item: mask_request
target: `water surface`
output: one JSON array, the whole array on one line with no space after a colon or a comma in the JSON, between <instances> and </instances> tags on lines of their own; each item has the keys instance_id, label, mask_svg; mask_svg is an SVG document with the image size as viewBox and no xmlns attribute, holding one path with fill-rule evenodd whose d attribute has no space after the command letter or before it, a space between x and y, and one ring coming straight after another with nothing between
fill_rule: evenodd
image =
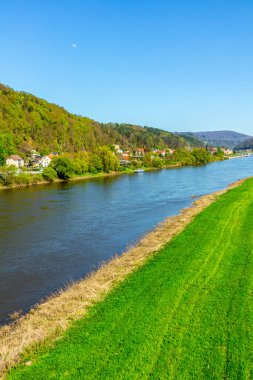
<instances>
[{"instance_id":1,"label":"water surface","mask_svg":"<svg viewBox=\"0 0 253 380\"><path fill-rule=\"evenodd\" d=\"M253 156L247 158L237 159L214 163L200 167L189 167L110 177L87 180L80 182L54 184L28 188L4 190L0 194L0 323L6 322L10 313L21 309L25 312L42 298L68 283L85 276L88 272L97 267L99 263L118 253L122 253L128 246L134 244L141 236L167 217L178 213L181 209L190 205L193 201L192 196L199 196L222 189L232 182L244 177L253 176Z\"/></svg>"}]
</instances>

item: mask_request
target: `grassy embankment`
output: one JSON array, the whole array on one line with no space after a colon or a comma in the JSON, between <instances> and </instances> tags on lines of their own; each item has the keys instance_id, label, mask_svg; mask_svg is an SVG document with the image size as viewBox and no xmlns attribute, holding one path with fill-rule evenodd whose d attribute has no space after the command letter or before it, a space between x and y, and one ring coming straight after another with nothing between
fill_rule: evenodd
<instances>
[{"instance_id":1,"label":"grassy embankment","mask_svg":"<svg viewBox=\"0 0 253 380\"><path fill-rule=\"evenodd\" d=\"M87 316L75 322L56 343L29 352L24 359L28 365L21 365L11 371L7 379L59 379L63 378L80 379L168 379L253 379L253 305L252 301L253 281L253 180L250 179L238 187L227 192L198 215L186 229L161 249L143 266L130 275L101 302L91 308Z\"/></svg>"}]
</instances>

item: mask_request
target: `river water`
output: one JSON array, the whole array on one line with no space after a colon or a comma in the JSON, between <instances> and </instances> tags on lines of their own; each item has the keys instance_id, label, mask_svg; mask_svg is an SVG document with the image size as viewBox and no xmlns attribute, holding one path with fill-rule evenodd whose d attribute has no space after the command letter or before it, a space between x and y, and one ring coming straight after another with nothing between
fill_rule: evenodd
<instances>
[{"instance_id":1,"label":"river water","mask_svg":"<svg viewBox=\"0 0 253 380\"><path fill-rule=\"evenodd\" d=\"M132 245L142 236L167 217L175 214L192 203L192 196L199 196L216 191L241 178L253 176L253 155L252 157L223 161L199 167L188 167L103 178L18 189L9 189L0 192L0 324L8 322L8 314L21 309L25 312L33 305L52 292L73 281L82 278L90 271L95 269L100 263L116 254L122 253L128 246Z\"/></svg>"}]
</instances>

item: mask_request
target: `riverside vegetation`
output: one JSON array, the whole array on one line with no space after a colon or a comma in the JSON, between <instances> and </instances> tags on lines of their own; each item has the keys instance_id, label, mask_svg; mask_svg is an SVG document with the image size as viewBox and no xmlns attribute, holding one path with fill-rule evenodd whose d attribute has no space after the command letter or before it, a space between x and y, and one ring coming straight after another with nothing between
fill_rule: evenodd
<instances>
[{"instance_id":1,"label":"riverside vegetation","mask_svg":"<svg viewBox=\"0 0 253 380\"><path fill-rule=\"evenodd\" d=\"M26 185L40 183L43 181L52 182L58 179L65 180L107 174L111 172L116 173L132 172L140 167L149 168L158 168L191 165L199 165L204 164L218 160L223 159L224 155L222 151L218 151L213 157L209 152L202 148L194 148L191 152L183 148L178 149L172 154L168 153L165 158L150 152L144 156L137 159L132 159L127 166L121 166L118 158L114 153L113 146L102 146L97 148L92 152L65 153L60 156L53 159L49 166L41 172L30 174L29 170L25 169L18 169L13 166L0 166L0 183L4 186Z\"/></svg>"},{"instance_id":2,"label":"riverside vegetation","mask_svg":"<svg viewBox=\"0 0 253 380\"><path fill-rule=\"evenodd\" d=\"M251 379L253 375L253 306L251 301L253 288L253 224L252 220L253 208L253 179L249 179L238 187L230 190L222 195L202 212L177 236L157 251L144 265L140 266L100 302L91 308L86 316L73 323L60 339L41 346L34 347L24 354L23 363L9 372L6 379L57 379L61 378L82 379L132 379L141 378L164 379ZM47 314L42 308L39 314L44 319ZM142 246L142 250L153 244L152 239L149 244ZM182 221L190 218L183 213ZM10 334L6 329L6 338ZM167 231L167 242L170 235Z\"/></svg>"}]
</instances>

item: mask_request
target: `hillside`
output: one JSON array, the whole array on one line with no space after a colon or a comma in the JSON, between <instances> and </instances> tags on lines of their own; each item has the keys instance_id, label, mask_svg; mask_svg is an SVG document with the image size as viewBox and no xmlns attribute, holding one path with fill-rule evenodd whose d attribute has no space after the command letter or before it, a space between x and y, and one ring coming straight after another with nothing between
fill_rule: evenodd
<instances>
[{"instance_id":1,"label":"hillside","mask_svg":"<svg viewBox=\"0 0 253 380\"><path fill-rule=\"evenodd\" d=\"M183 137L158 129L126 124L101 124L87 117L78 116L70 113L63 108L28 93L16 91L4 85L0 84L0 155L4 156L15 153L26 155L31 149L35 149L42 153L46 153L51 151L64 152L76 152L86 150L92 150L95 146L106 145L116 143L128 148L139 146L150 148L155 147L166 147L177 148L184 147L188 145L194 145L193 141L186 141Z\"/></svg>"},{"instance_id":2,"label":"hillside","mask_svg":"<svg viewBox=\"0 0 253 380\"><path fill-rule=\"evenodd\" d=\"M194 133L190 132L181 132L179 133L175 133L177 134L184 138L188 143L189 145L197 147L205 147L205 146L204 142L199 139Z\"/></svg>"},{"instance_id":3,"label":"hillside","mask_svg":"<svg viewBox=\"0 0 253 380\"><path fill-rule=\"evenodd\" d=\"M235 147L236 150L242 150L253 149L253 138L250 138L242 142Z\"/></svg>"},{"instance_id":4,"label":"hillside","mask_svg":"<svg viewBox=\"0 0 253 380\"><path fill-rule=\"evenodd\" d=\"M200 140L208 144L209 145L216 146L222 146L227 147L232 149L241 142L249 138L250 136L232 131L210 131L206 132L195 132L194 135Z\"/></svg>"}]
</instances>

